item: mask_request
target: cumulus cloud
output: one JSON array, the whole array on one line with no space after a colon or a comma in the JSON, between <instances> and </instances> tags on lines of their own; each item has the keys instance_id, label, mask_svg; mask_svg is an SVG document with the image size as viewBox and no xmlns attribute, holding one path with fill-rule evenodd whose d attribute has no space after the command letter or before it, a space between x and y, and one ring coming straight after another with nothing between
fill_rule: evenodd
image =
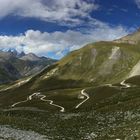
<instances>
[{"instance_id":1,"label":"cumulus cloud","mask_svg":"<svg viewBox=\"0 0 140 140\"><path fill-rule=\"evenodd\" d=\"M85 44L97 41L99 41L103 40L108 41L116 39L121 37L127 34L128 32L126 29L121 26L113 27L108 26L110 25L105 24L101 24L100 27L95 29L81 32L79 31L75 31L69 30L65 32L58 31L52 32L54 33L43 32L43 33L37 30L38 31L30 30L26 31L25 33L19 36L0 36L0 47L1 49L10 48L14 48L18 50L19 51L24 51L27 53L31 52L35 53L39 55L46 55L46 56L51 53L55 54L52 56L55 58L59 58L63 56L67 52L72 51L76 49L78 49L84 46Z\"/></svg>"},{"instance_id":2,"label":"cumulus cloud","mask_svg":"<svg viewBox=\"0 0 140 140\"><path fill-rule=\"evenodd\" d=\"M64 32L58 31L51 33L45 32L41 32L37 30L28 30L24 33L20 35L14 36L6 36L0 35L0 49L10 48L14 48L20 51L24 51L27 53L31 52L35 53L39 55L48 55L53 54L53 58L58 58L63 57L65 53L78 49L85 45L85 44L97 41L102 41L100 40L108 41L116 39L126 35L130 31L121 26L117 26L113 27L105 23L91 17L90 13L99 8L99 4L96 4L95 0L0 0L0 19L1 19L9 15L31 18L35 18L49 22L56 22L57 24L69 26L75 26L74 30L68 30ZM136 0L136 1L140 3L140 0Z\"/></svg>"},{"instance_id":3,"label":"cumulus cloud","mask_svg":"<svg viewBox=\"0 0 140 140\"><path fill-rule=\"evenodd\" d=\"M29 17L38 18L45 21L61 21L60 23L70 22L76 24L80 24L81 20L80 18L83 18L89 15L91 11L98 9L98 5L96 4L95 4L94 0L0 0L0 18L2 18L8 15L13 15L25 17Z\"/></svg>"},{"instance_id":4,"label":"cumulus cloud","mask_svg":"<svg viewBox=\"0 0 140 140\"><path fill-rule=\"evenodd\" d=\"M140 0L135 0L137 7L140 8Z\"/></svg>"},{"instance_id":5,"label":"cumulus cloud","mask_svg":"<svg viewBox=\"0 0 140 140\"><path fill-rule=\"evenodd\" d=\"M95 0L0 0L0 18L10 15L20 16L25 17L32 17L40 19L48 22L56 22L59 24L71 26L77 26L76 30L67 30L66 32L56 31L52 33L44 32L43 33L39 31L29 30L22 34L18 36L0 36L0 49L11 48L15 48L19 51L24 51L27 53L31 52L35 53L39 55L47 55L53 53L55 57L62 57L65 53L79 48L83 46L88 43L103 40L112 40L118 38L127 34L127 30L120 26L114 27L110 27L109 25L91 17L90 14L93 10L97 10L99 6L95 4Z\"/></svg>"}]
</instances>

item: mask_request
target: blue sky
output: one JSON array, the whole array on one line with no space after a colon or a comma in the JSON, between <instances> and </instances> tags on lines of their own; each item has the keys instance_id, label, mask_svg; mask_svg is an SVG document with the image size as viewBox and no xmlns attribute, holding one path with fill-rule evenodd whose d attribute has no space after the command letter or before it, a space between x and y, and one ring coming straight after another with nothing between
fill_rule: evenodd
<instances>
[{"instance_id":1,"label":"blue sky","mask_svg":"<svg viewBox=\"0 0 140 140\"><path fill-rule=\"evenodd\" d=\"M27 53L32 52L38 55L42 56L42 55L53 58L60 59L69 52L74 50L80 48L86 44L92 42L104 40L113 40L124 36L140 27L140 0L50 0L14 0L5 0L0 2L0 49L16 48L19 51L24 51Z\"/></svg>"}]
</instances>

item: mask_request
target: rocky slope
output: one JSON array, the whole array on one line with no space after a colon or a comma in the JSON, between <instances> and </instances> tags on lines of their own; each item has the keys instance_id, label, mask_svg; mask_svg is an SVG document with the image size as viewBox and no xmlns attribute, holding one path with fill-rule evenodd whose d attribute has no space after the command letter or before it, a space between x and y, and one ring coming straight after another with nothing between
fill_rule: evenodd
<instances>
[{"instance_id":1,"label":"rocky slope","mask_svg":"<svg viewBox=\"0 0 140 140\"><path fill-rule=\"evenodd\" d=\"M16 80L23 77L28 76L29 76L38 72L44 68L44 67L52 64L57 61L47 58L43 57L39 57L34 54L26 54L23 52L19 54L16 50L10 50L6 52L4 51L0 51L0 83L4 83Z\"/></svg>"},{"instance_id":2,"label":"rocky slope","mask_svg":"<svg viewBox=\"0 0 140 140\"><path fill-rule=\"evenodd\" d=\"M134 33L133 33L121 38L121 39L116 40L113 42L122 43L127 43L136 45L136 44L140 43L140 29L139 29Z\"/></svg>"}]
</instances>

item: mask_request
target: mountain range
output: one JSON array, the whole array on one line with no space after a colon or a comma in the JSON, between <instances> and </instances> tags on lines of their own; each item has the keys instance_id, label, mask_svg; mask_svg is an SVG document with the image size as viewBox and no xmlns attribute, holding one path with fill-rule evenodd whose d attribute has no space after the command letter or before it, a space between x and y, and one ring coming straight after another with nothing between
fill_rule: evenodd
<instances>
[{"instance_id":1,"label":"mountain range","mask_svg":"<svg viewBox=\"0 0 140 140\"><path fill-rule=\"evenodd\" d=\"M18 80L13 83L2 85L0 87L0 123L16 127L25 130L31 130L37 132L46 136L45 139L56 139L60 140L65 139L74 139L79 140L83 139L96 140L136 140L140 139L140 96L140 38L140 31L139 31L117 40L107 42L103 41L89 44L78 50L73 51L59 61L47 67L35 75ZM27 62L41 60L32 54L24 55L17 58L18 64ZM11 61L12 54L8 52L6 58ZM15 61L11 63L14 64Z\"/></svg>"},{"instance_id":2,"label":"mountain range","mask_svg":"<svg viewBox=\"0 0 140 140\"><path fill-rule=\"evenodd\" d=\"M35 74L41 70L45 67L52 64L56 62L57 61L49 58L43 57L39 57L36 55L32 53L26 54L24 52L18 53L16 50L12 49L7 50L9 51L0 51L0 83L5 83L17 80L17 79L21 78Z\"/></svg>"}]
</instances>

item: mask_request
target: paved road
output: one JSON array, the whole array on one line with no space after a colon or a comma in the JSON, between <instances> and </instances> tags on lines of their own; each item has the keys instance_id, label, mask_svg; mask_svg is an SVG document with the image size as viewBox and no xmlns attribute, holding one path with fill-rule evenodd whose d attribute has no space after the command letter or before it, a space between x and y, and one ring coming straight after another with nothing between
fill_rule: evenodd
<instances>
[{"instance_id":1,"label":"paved road","mask_svg":"<svg viewBox=\"0 0 140 140\"><path fill-rule=\"evenodd\" d=\"M13 107L14 107L18 105L19 104L27 102L31 100L33 100L31 99L35 96L40 97L40 99L41 101L50 102L50 105L60 108L60 112L65 112L65 108L59 105L55 104L54 104L52 100L47 100L43 98L45 98L47 97L39 92L36 93L34 93L27 97L27 99L23 101L17 102L10 106Z\"/></svg>"},{"instance_id":2,"label":"paved road","mask_svg":"<svg viewBox=\"0 0 140 140\"><path fill-rule=\"evenodd\" d=\"M85 91L85 90L84 88L81 92L81 96L82 95L87 98L84 100L75 107L77 109L78 108L90 98L89 96Z\"/></svg>"},{"instance_id":3,"label":"paved road","mask_svg":"<svg viewBox=\"0 0 140 140\"><path fill-rule=\"evenodd\" d=\"M120 83L123 87L124 86L127 88L131 87L130 84L124 82L126 81L124 80Z\"/></svg>"},{"instance_id":4,"label":"paved road","mask_svg":"<svg viewBox=\"0 0 140 140\"><path fill-rule=\"evenodd\" d=\"M46 97L45 95L38 95L42 98L39 99L46 102L50 102L50 105L60 108L60 112L65 112L65 108L59 105L55 104L54 104L52 100L47 100L43 98L47 98Z\"/></svg>"},{"instance_id":5,"label":"paved road","mask_svg":"<svg viewBox=\"0 0 140 140\"><path fill-rule=\"evenodd\" d=\"M126 84L124 79L120 84L121 85L126 88L132 87L131 86L131 85L127 83ZM105 84L105 86L113 87L116 88L120 86L115 86L111 84Z\"/></svg>"}]
</instances>

